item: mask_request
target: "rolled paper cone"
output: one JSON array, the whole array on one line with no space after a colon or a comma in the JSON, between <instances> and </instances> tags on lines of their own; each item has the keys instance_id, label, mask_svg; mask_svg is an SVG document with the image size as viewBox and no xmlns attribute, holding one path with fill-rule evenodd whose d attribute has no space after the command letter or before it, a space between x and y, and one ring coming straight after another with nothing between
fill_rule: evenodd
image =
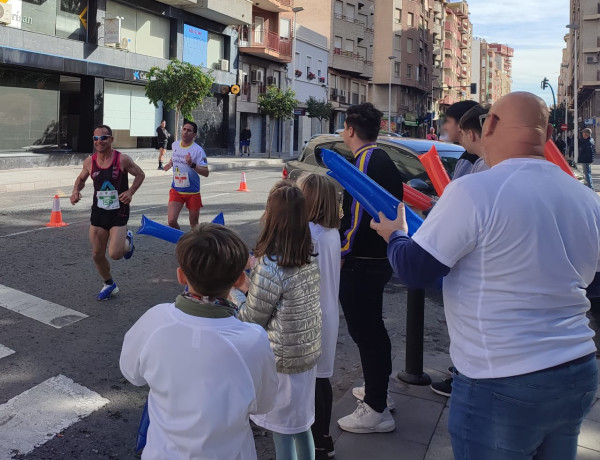
<instances>
[{"instance_id":1,"label":"rolled paper cone","mask_svg":"<svg viewBox=\"0 0 600 460\"><path fill-rule=\"evenodd\" d=\"M407 204L419 210L424 211L432 207L433 204L431 198L406 184L403 184L403 201Z\"/></svg>"},{"instance_id":2,"label":"rolled paper cone","mask_svg":"<svg viewBox=\"0 0 600 460\"><path fill-rule=\"evenodd\" d=\"M545 158L549 161L555 164L561 168L565 172L571 176L575 178L575 175L562 154L552 139L551 139L546 142L544 152Z\"/></svg>"},{"instance_id":3,"label":"rolled paper cone","mask_svg":"<svg viewBox=\"0 0 600 460\"><path fill-rule=\"evenodd\" d=\"M428 152L419 156L419 159L423 165L435 189L438 196L441 196L446 186L450 183L450 179L442 163L435 146L432 146Z\"/></svg>"}]
</instances>

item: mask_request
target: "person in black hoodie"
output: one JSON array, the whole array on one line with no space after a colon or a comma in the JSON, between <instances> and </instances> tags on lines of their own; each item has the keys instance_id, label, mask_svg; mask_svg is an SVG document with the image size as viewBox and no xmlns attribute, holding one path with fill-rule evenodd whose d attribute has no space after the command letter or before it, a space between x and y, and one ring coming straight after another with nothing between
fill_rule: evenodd
<instances>
[{"instance_id":1,"label":"person in black hoodie","mask_svg":"<svg viewBox=\"0 0 600 460\"><path fill-rule=\"evenodd\" d=\"M351 414L338 420L339 426L344 430L356 433L389 432L395 430L395 423L389 411L392 402L388 397L388 381L392 370L391 343L382 318L383 291L392 274L392 269L387 259L386 244L369 225L371 218L360 204L345 190L342 203L343 215L340 228L342 266L340 280L340 300L350 335L359 348L366 386L353 388L353 394L359 400L357 409ZM353 152L355 166L401 201L403 198L403 185L400 173L386 152L376 145L382 114L370 102L348 107L343 134L344 142Z\"/></svg>"},{"instance_id":2,"label":"person in black hoodie","mask_svg":"<svg viewBox=\"0 0 600 460\"><path fill-rule=\"evenodd\" d=\"M475 101L469 100L453 103L447 110L445 114L445 120L443 126L444 131L447 136L447 141L456 144L460 144L461 138L461 134L459 122L463 115L470 109L479 104ZM453 180L468 174L471 172L474 163L478 160L478 156L465 151L459 159L454 169Z\"/></svg>"},{"instance_id":3,"label":"person in black hoodie","mask_svg":"<svg viewBox=\"0 0 600 460\"><path fill-rule=\"evenodd\" d=\"M595 144L593 139L591 136L591 129L587 128L582 130L582 137L580 138L578 147L579 151L577 162L582 165L583 172L586 181L586 185L593 190L593 186L591 172L591 164L594 160L595 150Z\"/></svg>"}]
</instances>

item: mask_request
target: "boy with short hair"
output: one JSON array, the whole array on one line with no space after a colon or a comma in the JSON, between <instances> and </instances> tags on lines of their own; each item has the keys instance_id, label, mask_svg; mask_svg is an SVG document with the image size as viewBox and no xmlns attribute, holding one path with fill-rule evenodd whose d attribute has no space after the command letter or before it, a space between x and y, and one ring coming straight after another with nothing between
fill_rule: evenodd
<instances>
[{"instance_id":1,"label":"boy with short hair","mask_svg":"<svg viewBox=\"0 0 600 460\"><path fill-rule=\"evenodd\" d=\"M483 171L490 169L488 165L485 163L483 147L481 142L482 126L480 117L489 113L489 106L478 104L467 111L461 118L459 122L459 126L461 131L461 145L469 152L479 157L472 166L471 174Z\"/></svg>"},{"instance_id":2,"label":"boy with short hair","mask_svg":"<svg viewBox=\"0 0 600 460\"><path fill-rule=\"evenodd\" d=\"M447 141L456 144L461 144L461 139L459 122L463 115L470 109L479 104L475 101L469 100L457 102L453 104L446 110L443 128L447 137ZM456 179L471 172L473 165L478 157L466 150L456 163L452 179Z\"/></svg>"},{"instance_id":3,"label":"boy with short hair","mask_svg":"<svg viewBox=\"0 0 600 460\"><path fill-rule=\"evenodd\" d=\"M179 264L177 278L180 284L188 286L188 291L177 297L174 303L157 305L146 312L126 334L120 358L120 367L124 376L135 386L149 385L148 409L150 421L146 446L142 455L142 460L165 459L173 460L198 458L219 460L231 458L253 460L257 457L249 419L250 414L264 414L273 408L278 387L275 359L264 329L258 325L242 322L235 317L236 307L227 300L231 287L243 285L246 279L244 271L248 261L248 248L236 233L221 225L202 223L194 230L182 236L177 245L176 253Z\"/></svg>"}]
</instances>

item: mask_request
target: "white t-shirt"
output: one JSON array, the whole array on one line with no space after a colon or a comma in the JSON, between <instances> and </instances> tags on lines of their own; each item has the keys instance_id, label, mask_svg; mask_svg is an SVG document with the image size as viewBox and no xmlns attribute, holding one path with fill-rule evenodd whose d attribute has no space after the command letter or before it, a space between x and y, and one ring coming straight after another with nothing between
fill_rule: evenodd
<instances>
[{"instance_id":1,"label":"white t-shirt","mask_svg":"<svg viewBox=\"0 0 600 460\"><path fill-rule=\"evenodd\" d=\"M600 248L600 197L546 160L528 159L509 159L486 171L463 177L449 184L440 200L412 239L443 264L452 268L443 285L445 311L451 343L450 354L456 369L470 378L496 378L523 374L555 366L594 352L593 331L589 328L586 313L590 305L584 291L599 270Z\"/></svg>"},{"instance_id":2,"label":"white t-shirt","mask_svg":"<svg viewBox=\"0 0 600 460\"><path fill-rule=\"evenodd\" d=\"M333 374L339 325L339 295L340 273L340 253L341 243L338 229L326 228L311 222L309 224L320 273L320 302L322 313L322 334L321 355L317 362L317 378L330 378Z\"/></svg>"},{"instance_id":3,"label":"white t-shirt","mask_svg":"<svg viewBox=\"0 0 600 460\"><path fill-rule=\"evenodd\" d=\"M192 162L197 164L197 166L207 166L207 158L203 149L197 144L193 142L189 147L182 147L180 141L175 141L172 146L173 151L172 156L173 168L172 166L173 176L172 188L180 193L185 194L200 193L200 177L198 173L188 165L185 158L189 152Z\"/></svg>"},{"instance_id":4,"label":"white t-shirt","mask_svg":"<svg viewBox=\"0 0 600 460\"><path fill-rule=\"evenodd\" d=\"M142 456L143 460L224 459L253 460L257 458L253 437L249 422L249 415L267 412L273 408L278 383L274 358L266 333L260 326L242 322L235 318L212 319L188 315L171 304L160 304L147 311L126 334L120 359L120 367L123 374L134 385L141 386L148 384L150 388L148 403L150 423L147 436L147 443Z\"/></svg>"}]
</instances>

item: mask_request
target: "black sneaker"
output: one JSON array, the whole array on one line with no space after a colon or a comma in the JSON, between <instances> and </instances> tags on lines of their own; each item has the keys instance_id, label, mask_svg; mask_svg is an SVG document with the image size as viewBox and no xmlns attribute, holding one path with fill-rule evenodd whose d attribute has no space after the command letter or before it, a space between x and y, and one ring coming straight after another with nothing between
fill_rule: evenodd
<instances>
[{"instance_id":1,"label":"black sneaker","mask_svg":"<svg viewBox=\"0 0 600 460\"><path fill-rule=\"evenodd\" d=\"M324 436L322 442L323 447L315 448L315 460L327 460L332 458L335 456L335 452L332 437L330 436Z\"/></svg>"},{"instance_id":2,"label":"black sneaker","mask_svg":"<svg viewBox=\"0 0 600 460\"><path fill-rule=\"evenodd\" d=\"M435 393L447 397L451 396L453 378L451 376L450 378L437 382L433 382L430 386L431 390Z\"/></svg>"}]
</instances>

